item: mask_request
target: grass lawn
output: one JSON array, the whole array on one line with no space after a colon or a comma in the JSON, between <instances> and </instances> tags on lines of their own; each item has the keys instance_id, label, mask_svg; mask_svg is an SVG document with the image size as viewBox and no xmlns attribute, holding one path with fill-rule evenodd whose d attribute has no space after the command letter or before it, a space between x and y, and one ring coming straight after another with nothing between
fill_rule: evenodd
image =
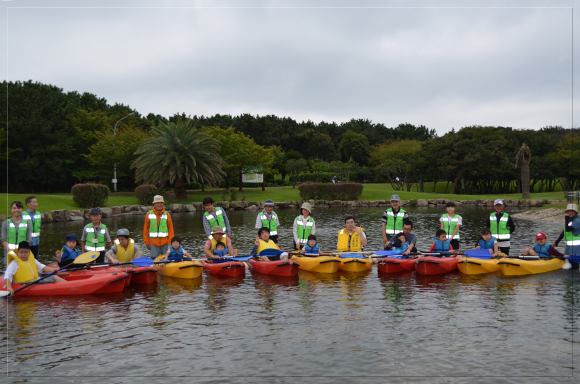
<instances>
[{"instance_id":1,"label":"grass lawn","mask_svg":"<svg viewBox=\"0 0 580 384\"><path fill-rule=\"evenodd\" d=\"M415 192L413 187L411 192L393 190L390 184L364 184L363 194L360 200L388 200L393 193L398 193L402 200L417 199L426 199L441 198L461 200L494 199L498 198L511 199L521 199L521 194L477 195L456 195L426 192ZM246 188L236 196L238 200L245 196L246 201L263 201L267 199L271 199L277 202L297 200L301 200L298 189L290 186L283 187L268 187L264 193L260 188ZM44 212L60 209L80 209L73 201L70 194L40 194L34 194L39 202L39 211ZM176 203L201 202L205 196L210 196L217 201L222 201L221 190L215 189L203 191L188 191L188 201L178 201ZM109 196L106 206L133 205L138 203L132 192ZM4 204L0 204L0 214L6 214L10 211L9 204L17 199L24 204L26 198L30 194L5 194ZM532 193L532 199L561 200L566 198L563 191L541 193ZM437 191L439 188L441 183L437 184ZM563 202L560 206L565 207Z\"/></svg>"}]
</instances>

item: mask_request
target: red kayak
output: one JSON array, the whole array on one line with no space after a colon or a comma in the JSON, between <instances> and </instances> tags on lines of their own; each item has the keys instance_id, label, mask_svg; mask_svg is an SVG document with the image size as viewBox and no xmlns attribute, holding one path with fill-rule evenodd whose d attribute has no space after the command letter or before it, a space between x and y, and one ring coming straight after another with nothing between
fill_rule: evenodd
<instances>
[{"instance_id":1,"label":"red kayak","mask_svg":"<svg viewBox=\"0 0 580 384\"><path fill-rule=\"evenodd\" d=\"M275 276L294 276L298 274L299 264L292 260L260 261L256 260L253 258L248 261L248 263L250 270L264 274Z\"/></svg>"},{"instance_id":2,"label":"red kayak","mask_svg":"<svg viewBox=\"0 0 580 384\"><path fill-rule=\"evenodd\" d=\"M228 261L215 263L217 262L208 263L205 258L200 260L204 270L208 271L211 274L223 276L228 276L233 277L243 275L245 274L245 263L237 261L230 262Z\"/></svg>"},{"instance_id":3,"label":"red kayak","mask_svg":"<svg viewBox=\"0 0 580 384\"><path fill-rule=\"evenodd\" d=\"M157 280L157 269L152 266L150 267L127 267L122 266L118 267L109 265L86 265L83 269L73 270L66 270L63 272L59 272L58 275L66 279L65 276L76 275L89 275L105 273L120 272L125 272L129 273L129 277L125 283L125 287L127 287L131 284L149 284ZM57 263L49 265L49 267L58 267Z\"/></svg>"},{"instance_id":4,"label":"red kayak","mask_svg":"<svg viewBox=\"0 0 580 384\"><path fill-rule=\"evenodd\" d=\"M410 258L409 259L403 258L382 258L378 260L377 267L379 272L388 273L402 272L407 271L411 271L415 270L416 263L416 259Z\"/></svg>"},{"instance_id":5,"label":"red kayak","mask_svg":"<svg viewBox=\"0 0 580 384\"><path fill-rule=\"evenodd\" d=\"M150 267L134 267L134 271L131 277L131 284L150 284L157 281L157 269L152 266Z\"/></svg>"},{"instance_id":6,"label":"red kayak","mask_svg":"<svg viewBox=\"0 0 580 384\"><path fill-rule=\"evenodd\" d=\"M74 275L63 277L68 280L62 283L36 284L16 293L15 296L45 296L68 295L78 295L122 292L125 285L125 281L128 277L127 273L121 273L115 272L106 274L105 273L89 275ZM12 284L13 289L16 290L25 286L25 284ZM3 275L0 279L0 287L5 285Z\"/></svg>"},{"instance_id":7,"label":"red kayak","mask_svg":"<svg viewBox=\"0 0 580 384\"><path fill-rule=\"evenodd\" d=\"M417 259L416 272L423 275L433 275L444 274L456 270L458 266L458 261L464 256L444 257L439 257L428 256Z\"/></svg>"}]
</instances>

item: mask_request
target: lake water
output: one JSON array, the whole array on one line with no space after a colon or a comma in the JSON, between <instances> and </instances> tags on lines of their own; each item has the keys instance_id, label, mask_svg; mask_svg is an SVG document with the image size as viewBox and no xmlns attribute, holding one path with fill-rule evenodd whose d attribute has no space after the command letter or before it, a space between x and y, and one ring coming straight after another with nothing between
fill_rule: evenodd
<instances>
[{"instance_id":1,"label":"lake water","mask_svg":"<svg viewBox=\"0 0 580 384\"><path fill-rule=\"evenodd\" d=\"M319 275L301 271L297 278L272 278L250 274L236 279L221 279L204 274L202 278L191 281L161 277L151 286L126 289L120 294L54 298L16 298L0 302L4 332L1 337L5 349L0 361L9 377L35 382L136 382L167 382L175 377L191 377L196 382L437 382L573 382L578 361L579 270L561 270L546 274L520 277L503 277L499 274L469 277L457 272L438 276L423 276L412 273L382 275L374 268L370 273ZM323 250L334 249L344 216L351 213L366 230L369 251L382 248L381 219L383 209L314 209L318 239ZM184 240L184 248L194 255L201 254L204 238L200 213L177 213L172 216L176 234ZM542 230L552 242L562 230L562 224L514 218L517 228L511 245L513 254L533 245L535 233ZM52 261L55 250L60 248L67 233L81 234L83 222L44 223L41 244L41 261ZM257 212L227 212L234 231L234 245L247 255L257 234L254 225ZM415 225L419 249L429 248L442 210L412 208L408 211ZM475 242L490 210L461 207L458 211L464 219L462 248ZM104 220L113 235L120 228L128 228L141 245L143 216L123 216ZM291 228L296 211L280 210L280 247L289 249L292 245Z\"/></svg>"}]
</instances>

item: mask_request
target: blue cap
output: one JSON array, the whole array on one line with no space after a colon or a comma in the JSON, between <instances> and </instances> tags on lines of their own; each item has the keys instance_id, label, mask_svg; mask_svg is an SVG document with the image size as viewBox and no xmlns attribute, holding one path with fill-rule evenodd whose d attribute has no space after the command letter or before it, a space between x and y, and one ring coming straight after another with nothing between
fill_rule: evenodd
<instances>
[{"instance_id":1,"label":"blue cap","mask_svg":"<svg viewBox=\"0 0 580 384\"><path fill-rule=\"evenodd\" d=\"M99 208L93 208L90 213L91 215L96 214L102 214Z\"/></svg>"},{"instance_id":2,"label":"blue cap","mask_svg":"<svg viewBox=\"0 0 580 384\"><path fill-rule=\"evenodd\" d=\"M71 241L73 240L77 242L78 244L78 237L74 234L68 234L66 237L66 241Z\"/></svg>"}]
</instances>

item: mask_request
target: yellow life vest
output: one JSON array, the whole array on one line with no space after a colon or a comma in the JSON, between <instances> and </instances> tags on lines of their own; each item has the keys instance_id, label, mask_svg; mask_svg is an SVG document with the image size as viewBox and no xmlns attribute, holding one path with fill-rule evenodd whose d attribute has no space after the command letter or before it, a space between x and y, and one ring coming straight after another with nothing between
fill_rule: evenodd
<instances>
[{"instance_id":1,"label":"yellow life vest","mask_svg":"<svg viewBox=\"0 0 580 384\"><path fill-rule=\"evenodd\" d=\"M129 240L128 238L128 244L126 249L121 246L119 240L115 240L115 243L117 247L117 251L116 255L117 259L121 261L122 262L130 262L133 258L135 253L134 250L134 240L130 238Z\"/></svg>"},{"instance_id":2,"label":"yellow life vest","mask_svg":"<svg viewBox=\"0 0 580 384\"><path fill-rule=\"evenodd\" d=\"M210 251L212 251L217 248L217 243L218 243L215 238L211 235L207 238L211 241L211 246ZM220 241L222 243L227 247L227 240L225 236L224 235Z\"/></svg>"},{"instance_id":3,"label":"yellow life vest","mask_svg":"<svg viewBox=\"0 0 580 384\"><path fill-rule=\"evenodd\" d=\"M39 274L36 265L35 259L33 254L31 251L27 261L23 261L17 256L15 252L12 251L7 254L7 264L10 264L11 260L16 260L18 263L18 269L14 277L14 283L23 283L34 280L39 278Z\"/></svg>"},{"instance_id":4,"label":"yellow life vest","mask_svg":"<svg viewBox=\"0 0 580 384\"><path fill-rule=\"evenodd\" d=\"M271 248L275 249L279 249L277 245L273 241L269 239L267 243L265 241L261 240L260 241L257 252L258 254L265 249L269 249Z\"/></svg>"},{"instance_id":5,"label":"yellow life vest","mask_svg":"<svg viewBox=\"0 0 580 384\"><path fill-rule=\"evenodd\" d=\"M350 235L347 229L344 228L338 232L338 237L337 252L353 251L357 252L362 251L361 241L360 236L357 231ZM364 227L360 229L364 232ZM350 250L349 247L349 238L350 240Z\"/></svg>"}]
</instances>

